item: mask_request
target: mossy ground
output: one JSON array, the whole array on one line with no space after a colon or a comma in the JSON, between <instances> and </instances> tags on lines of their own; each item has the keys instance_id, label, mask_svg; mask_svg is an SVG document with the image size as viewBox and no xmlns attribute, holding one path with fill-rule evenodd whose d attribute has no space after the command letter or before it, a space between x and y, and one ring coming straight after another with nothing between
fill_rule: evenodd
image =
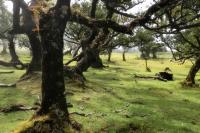
<instances>
[{"instance_id":1,"label":"mossy ground","mask_svg":"<svg viewBox=\"0 0 200 133\"><path fill-rule=\"evenodd\" d=\"M142 60L137 58L138 54L127 54L127 61L123 63L121 54L115 52L112 56L112 62L108 63L106 60L107 56L103 55L104 64L110 66L103 69L94 69L90 68L85 74L86 79L87 77L86 87L82 87L76 83L70 82L66 82L66 91L74 93L75 94L67 97L68 101L73 104L73 108L69 108L69 112L77 112L86 114L86 117L74 114L71 115L72 118L83 125L83 132L120 132L124 133L131 131L150 133L200 133L200 88L185 88L181 86L180 82L184 80L192 64L188 62L183 65L171 62L169 58L164 58L156 60L151 60L147 62L152 71L153 72L145 72L145 62ZM40 95L40 78L18 83L16 88L0 88L0 108L15 104L23 104L31 107ZM34 111L26 111L24 112L15 112L6 114L0 113L0 133L8 133L16 128L33 115ZM163 71L165 67L169 67L174 74L175 81L165 82L154 80L134 79L134 74L150 75L154 75L156 72ZM0 67L0 71L14 70L14 74L0 74L0 82L7 83L15 82L25 71L11 68ZM27 63L31 58L27 55L21 55L20 58ZM200 76L198 75L196 79L198 84ZM70 57L66 56L64 61L67 61ZM169 55L161 55L161 57L169 57ZM8 56L3 58L8 61Z\"/></svg>"}]
</instances>

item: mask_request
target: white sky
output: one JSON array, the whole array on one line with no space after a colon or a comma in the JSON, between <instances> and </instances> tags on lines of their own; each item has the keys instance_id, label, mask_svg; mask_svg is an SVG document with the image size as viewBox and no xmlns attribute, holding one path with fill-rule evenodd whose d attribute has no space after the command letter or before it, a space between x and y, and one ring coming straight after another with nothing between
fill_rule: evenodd
<instances>
[{"instance_id":1,"label":"white sky","mask_svg":"<svg viewBox=\"0 0 200 133\"><path fill-rule=\"evenodd\" d=\"M3 0L5 1L5 5L10 12L12 12L13 6L12 2L9 0ZM25 0L27 2L31 0Z\"/></svg>"},{"instance_id":2,"label":"white sky","mask_svg":"<svg viewBox=\"0 0 200 133\"><path fill-rule=\"evenodd\" d=\"M144 11L153 4L153 0L144 0L144 3L141 4L135 7L129 11L127 12L134 14L139 12L143 12ZM13 6L11 1L7 0L5 0L5 4L7 8L11 13L12 11L12 6ZM71 0L72 4L73 3L77 1L81 1L79 0ZM31 0L25 0L27 2Z\"/></svg>"}]
</instances>

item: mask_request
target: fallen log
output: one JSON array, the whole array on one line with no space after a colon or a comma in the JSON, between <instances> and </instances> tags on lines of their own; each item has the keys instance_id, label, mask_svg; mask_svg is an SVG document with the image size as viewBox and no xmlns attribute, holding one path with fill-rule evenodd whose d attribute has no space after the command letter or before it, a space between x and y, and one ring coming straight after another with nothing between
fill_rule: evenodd
<instances>
[{"instance_id":1,"label":"fallen log","mask_svg":"<svg viewBox=\"0 0 200 133\"><path fill-rule=\"evenodd\" d=\"M158 80L162 81L167 82L167 79L165 79L159 76L151 76L137 75L135 73L134 78L138 78L151 79Z\"/></svg>"},{"instance_id":2,"label":"fallen log","mask_svg":"<svg viewBox=\"0 0 200 133\"><path fill-rule=\"evenodd\" d=\"M0 74L10 74L15 72L13 71L4 71L0 72Z\"/></svg>"},{"instance_id":3,"label":"fallen log","mask_svg":"<svg viewBox=\"0 0 200 133\"><path fill-rule=\"evenodd\" d=\"M16 83L8 84L0 83L0 87L16 87Z\"/></svg>"}]
</instances>

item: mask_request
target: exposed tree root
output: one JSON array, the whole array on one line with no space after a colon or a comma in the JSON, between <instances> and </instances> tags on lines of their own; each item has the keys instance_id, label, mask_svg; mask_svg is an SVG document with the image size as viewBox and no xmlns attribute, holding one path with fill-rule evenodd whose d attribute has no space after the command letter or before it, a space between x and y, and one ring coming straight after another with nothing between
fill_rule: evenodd
<instances>
[{"instance_id":1,"label":"exposed tree root","mask_svg":"<svg viewBox=\"0 0 200 133\"><path fill-rule=\"evenodd\" d=\"M69 78L70 79L71 79L78 82L84 86L85 85L84 81L85 83L86 78L82 75L78 73L75 71L73 70L75 69L65 66L64 69L64 76Z\"/></svg>"},{"instance_id":2,"label":"exposed tree root","mask_svg":"<svg viewBox=\"0 0 200 133\"><path fill-rule=\"evenodd\" d=\"M199 85L192 82L193 81L188 81L186 80L182 82L181 81L181 85L184 87L199 87Z\"/></svg>"},{"instance_id":3,"label":"exposed tree root","mask_svg":"<svg viewBox=\"0 0 200 133\"><path fill-rule=\"evenodd\" d=\"M74 69L67 66L64 66L64 75L67 80L71 80L75 81L82 86L86 86L85 85L86 77L85 79L84 75L80 74L74 70ZM30 72L28 73L24 73L20 78L18 81L19 82L30 80L34 80L41 77L41 72Z\"/></svg>"},{"instance_id":4,"label":"exposed tree root","mask_svg":"<svg viewBox=\"0 0 200 133\"><path fill-rule=\"evenodd\" d=\"M82 116L86 116L84 117L88 116L84 113L76 112L71 112L70 115L74 114Z\"/></svg>"},{"instance_id":5,"label":"exposed tree root","mask_svg":"<svg viewBox=\"0 0 200 133\"><path fill-rule=\"evenodd\" d=\"M74 68L66 67L65 65L64 70L64 75L67 81L68 80L72 80L76 82L82 86L86 86L85 85L86 78L84 76L77 73L72 69ZM28 73L23 74L17 82L21 82L29 80L32 80L41 79L41 72L32 72L30 73L26 74Z\"/></svg>"},{"instance_id":6,"label":"exposed tree root","mask_svg":"<svg viewBox=\"0 0 200 133\"><path fill-rule=\"evenodd\" d=\"M20 105L14 105L4 108L0 108L0 112L7 113L19 111L26 111L31 110L35 110L38 108L36 107L28 107L24 105L18 104Z\"/></svg>"},{"instance_id":7,"label":"exposed tree root","mask_svg":"<svg viewBox=\"0 0 200 133\"><path fill-rule=\"evenodd\" d=\"M21 70L27 67L26 66L26 65L20 62L10 62L0 61L0 65L7 67L13 67L17 69Z\"/></svg>"},{"instance_id":8,"label":"exposed tree root","mask_svg":"<svg viewBox=\"0 0 200 133\"><path fill-rule=\"evenodd\" d=\"M66 119L65 121L64 118L60 119L56 118L52 118L47 116L46 118L44 117L45 118L38 117L40 118L35 118L31 121L28 123L31 123L29 127L24 129L18 130L20 131L16 131L13 133L72 133L74 132L72 128L71 128L69 123Z\"/></svg>"},{"instance_id":9,"label":"exposed tree root","mask_svg":"<svg viewBox=\"0 0 200 133\"><path fill-rule=\"evenodd\" d=\"M22 111L23 111L38 110L40 105L41 104L36 102L34 106L32 107L27 106L20 104L14 105L8 106L10 107L0 108L0 112L4 113L8 113ZM68 107L68 108L72 108L74 106L70 103L67 103Z\"/></svg>"},{"instance_id":10,"label":"exposed tree root","mask_svg":"<svg viewBox=\"0 0 200 133\"><path fill-rule=\"evenodd\" d=\"M25 123L13 132L14 133L71 133L80 132L82 125L73 120L72 120L61 111L59 110L52 110L50 114L39 116L35 116L27 122Z\"/></svg>"},{"instance_id":11,"label":"exposed tree root","mask_svg":"<svg viewBox=\"0 0 200 133\"><path fill-rule=\"evenodd\" d=\"M30 79L33 75L33 73L29 74L26 73L22 75L18 81L19 82L24 81Z\"/></svg>"},{"instance_id":12,"label":"exposed tree root","mask_svg":"<svg viewBox=\"0 0 200 133\"><path fill-rule=\"evenodd\" d=\"M25 81L30 79L34 80L40 78L41 76L40 72L28 72L30 73L26 73L22 75L18 81L18 82Z\"/></svg>"}]
</instances>

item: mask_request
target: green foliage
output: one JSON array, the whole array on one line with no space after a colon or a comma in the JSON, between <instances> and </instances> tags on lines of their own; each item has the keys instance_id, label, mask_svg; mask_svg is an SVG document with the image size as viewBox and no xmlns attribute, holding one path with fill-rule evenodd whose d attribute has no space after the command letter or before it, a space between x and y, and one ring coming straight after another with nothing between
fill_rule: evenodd
<instances>
[{"instance_id":1,"label":"green foliage","mask_svg":"<svg viewBox=\"0 0 200 133\"><path fill-rule=\"evenodd\" d=\"M173 35L163 35L162 39L172 51L175 59L178 60L183 61L183 62L188 59L194 59L199 58L200 52L200 29L198 28L193 28L186 30Z\"/></svg>"},{"instance_id":2,"label":"green foliage","mask_svg":"<svg viewBox=\"0 0 200 133\"><path fill-rule=\"evenodd\" d=\"M0 0L0 38L4 38L5 34L4 32L8 30L10 27L11 29L12 15L11 14L7 9L4 4L4 0Z\"/></svg>"},{"instance_id":3,"label":"green foliage","mask_svg":"<svg viewBox=\"0 0 200 133\"><path fill-rule=\"evenodd\" d=\"M83 25L77 24L78 23L69 22L67 25L65 37L65 40L69 46L71 42L74 46L74 44L79 45L81 40L85 39L90 35L91 29ZM78 12L83 15L86 16L90 16L91 5L91 1L83 1L75 3L72 6L72 10ZM97 5L96 16L96 18L99 19L105 19L106 15L106 11L104 6L101 4L100 3L98 7Z\"/></svg>"},{"instance_id":4,"label":"green foliage","mask_svg":"<svg viewBox=\"0 0 200 133\"><path fill-rule=\"evenodd\" d=\"M156 58L156 53L160 51L162 51L163 47L163 44L159 43L155 41L155 37L153 36L155 36L153 32L146 30L142 28L139 28L136 33L133 39L134 45L138 47L140 52L141 52L141 57L144 58L150 58L150 53L152 53L153 57Z\"/></svg>"},{"instance_id":5,"label":"green foliage","mask_svg":"<svg viewBox=\"0 0 200 133\"><path fill-rule=\"evenodd\" d=\"M132 45L133 41L133 37L129 35L121 34L119 34L115 39L114 37L113 42L116 46L131 47L132 47L133 43Z\"/></svg>"}]
</instances>

